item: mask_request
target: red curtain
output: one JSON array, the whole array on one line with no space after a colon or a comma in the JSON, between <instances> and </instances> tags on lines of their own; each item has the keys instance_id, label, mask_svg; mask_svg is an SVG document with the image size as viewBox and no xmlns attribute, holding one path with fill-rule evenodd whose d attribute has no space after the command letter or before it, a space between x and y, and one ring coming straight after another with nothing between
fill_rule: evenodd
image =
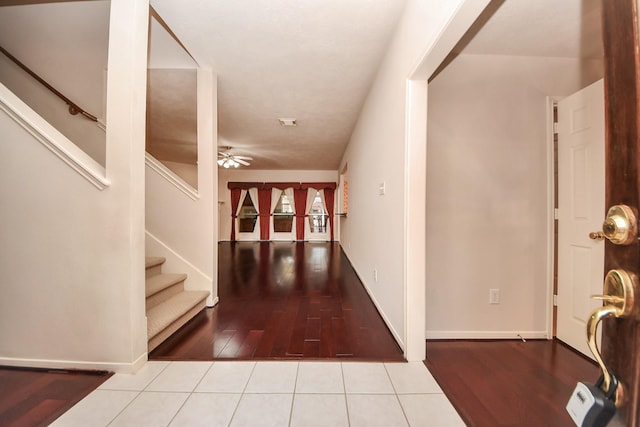
<instances>
[{"instance_id":1,"label":"red curtain","mask_svg":"<svg viewBox=\"0 0 640 427\"><path fill-rule=\"evenodd\" d=\"M249 190L251 188L261 188L261 183L245 182L228 182L227 186L230 190L238 188L239 189Z\"/></svg>"},{"instance_id":2,"label":"red curtain","mask_svg":"<svg viewBox=\"0 0 640 427\"><path fill-rule=\"evenodd\" d=\"M330 233L331 241L334 241L334 195L337 184L334 182L309 182L305 183L287 182L266 183L262 182L228 182L227 187L231 190L232 212L232 220L231 239L235 241L235 223L237 209L242 189L258 188L258 207L260 222L260 240L270 240L271 192L273 188L283 190L287 188L294 188L294 200L296 212L296 240L304 240L307 189L312 188L318 190L324 190L326 207L329 217Z\"/></svg>"},{"instance_id":3,"label":"red curtain","mask_svg":"<svg viewBox=\"0 0 640 427\"><path fill-rule=\"evenodd\" d=\"M294 196L296 224L296 239L301 241L304 240L305 220L306 207L307 189L294 188Z\"/></svg>"},{"instance_id":4,"label":"red curtain","mask_svg":"<svg viewBox=\"0 0 640 427\"><path fill-rule=\"evenodd\" d=\"M327 189L335 189L337 188L337 184L333 182L318 182L314 183L308 182L304 182L306 183L300 183L300 188L305 189L312 188L318 190Z\"/></svg>"},{"instance_id":5,"label":"red curtain","mask_svg":"<svg viewBox=\"0 0 640 427\"><path fill-rule=\"evenodd\" d=\"M260 219L260 240L270 240L270 225L271 203L271 188L260 188L258 191L259 217Z\"/></svg>"},{"instance_id":6,"label":"red curtain","mask_svg":"<svg viewBox=\"0 0 640 427\"><path fill-rule=\"evenodd\" d=\"M335 190L332 188L324 188L324 194L327 212L329 217L330 231L330 241L334 241L334 196Z\"/></svg>"},{"instance_id":7,"label":"red curtain","mask_svg":"<svg viewBox=\"0 0 640 427\"><path fill-rule=\"evenodd\" d=\"M231 241L236 241L236 222L238 207L240 199L241 193L241 188L232 188L231 191L231 219L232 223L231 228Z\"/></svg>"}]
</instances>

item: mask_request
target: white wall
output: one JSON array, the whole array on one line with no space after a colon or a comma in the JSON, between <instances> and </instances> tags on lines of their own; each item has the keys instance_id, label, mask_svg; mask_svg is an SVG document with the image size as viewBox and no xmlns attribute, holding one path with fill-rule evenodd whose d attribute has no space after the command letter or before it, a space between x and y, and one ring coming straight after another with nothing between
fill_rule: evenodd
<instances>
[{"instance_id":1,"label":"white wall","mask_svg":"<svg viewBox=\"0 0 640 427\"><path fill-rule=\"evenodd\" d=\"M338 183L339 175L337 171L333 171L319 170L315 171L309 170L256 170L239 168L237 169L230 169L218 168L218 189L219 233L218 237L220 241L230 241L231 227L230 191L227 187L228 182L333 182ZM336 233L333 238L339 241L339 230L338 219L335 220ZM338 207L339 193L336 191L335 200Z\"/></svg>"},{"instance_id":2,"label":"white wall","mask_svg":"<svg viewBox=\"0 0 640 427\"><path fill-rule=\"evenodd\" d=\"M146 247L147 256L163 256L168 259L163 268L164 272L188 273L185 289L198 290L206 290L213 293L207 304L213 305L217 296L217 215L215 208L218 188L214 148L217 144L217 81L211 70L200 68L198 72L198 148L197 191L192 189L197 196L193 199L149 167L146 168L146 228L147 232Z\"/></svg>"},{"instance_id":3,"label":"white wall","mask_svg":"<svg viewBox=\"0 0 640 427\"><path fill-rule=\"evenodd\" d=\"M92 1L88 2L54 3L19 6L7 6L0 8L0 44L64 95L88 112L100 118L104 118L104 76L107 66L107 56L110 1ZM79 115L73 116L69 114L66 104L7 58L0 53L0 81L100 164L105 165L105 133L93 122Z\"/></svg>"},{"instance_id":4,"label":"white wall","mask_svg":"<svg viewBox=\"0 0 640 427\"><path fill-rule=\"evenodd\" d=\"M602 77L601 61L583 63L572 59L461 55L429 84L428 111L427 186L427 336L435 338L515 338L518 333L526 337L546 337L548 300L547 285L547 225L551 214L547 206L548 149L547 96L566 96ZM489 288L500 288L500 305L489 305Z\"/></svg>"},{"instance_id":5,"label":"white wall","mask_svg":"<svg viewBox=\"0 0 640 427\"><path fill-rule=\"evenodd\" d=\"M101 191L89 183L4 112L0 112L0 126L3 142L0 146L1 177L0 182L0 219L2 226L0 237L0 270L2 274L0 290L0 365L107 369L119 371L133 371L146 361L146 325L144 302L144 125L148 1L112 0L112 15L109 75L110 80L106 178L111 185ZM20 113L37 121L36 113L24 108ZM44 133L59 139L52 127Z\"/></svg>"},{"instance_id":6,"label":"white wall","mask_svg":"<svg viewBox=\"0 0 640 427\"><path fill-rule=\"evenodd\" d=\"M405 254L405 183L406 101L406 87L408 79L460 2L456 1L445 2L433 0L426 1L409 0L393 40L386 54L357 123L339 169L348 163L349 199L349 216L341 220L341 243L349 258L399 343L404 349L406 328L405 309L405 269L407 265ZM378 194L381 182L385 184L386 193L383 197ZM379 280L374 281L373 273L376 268ZM423 348L420 353L424 354L424 344L417 343ZM419 328L423 325L412 325Z\"/></svg>"}]
</instances>

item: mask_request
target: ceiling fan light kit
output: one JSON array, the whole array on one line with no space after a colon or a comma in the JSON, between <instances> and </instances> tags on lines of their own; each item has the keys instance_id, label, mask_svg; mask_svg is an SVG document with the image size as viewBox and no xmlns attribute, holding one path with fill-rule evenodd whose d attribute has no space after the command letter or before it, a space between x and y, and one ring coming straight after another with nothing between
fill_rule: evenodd
<instances>
[{"instance_id":1,"label":"ceiling fan light kit","mask_svg":"<svg viewBox=\"0 0 640 427\"><path fill-rule=\"evenodd\" d=\"M232 167L237 168L241 165L240 164L232 159L222 159L218 160L219 167L220 166L221 166L225 168L229 168Z\"/></svg>"},{"instance_id":2,"label":"ceiling fan light kit","mask_svg":"<svg viewBox=\"0 0 640 427\"><path fill-rule=\"evenodd\" d=\"M250 166L249 160L253 160L253 157L234 155L236 154L231 153L231 147L224 147L227 149L224 151L220 151L218 154L218 160L217 162L220 167L229 168L237 168L242 165L245 166Z\"/></svg>"}]
</instances>

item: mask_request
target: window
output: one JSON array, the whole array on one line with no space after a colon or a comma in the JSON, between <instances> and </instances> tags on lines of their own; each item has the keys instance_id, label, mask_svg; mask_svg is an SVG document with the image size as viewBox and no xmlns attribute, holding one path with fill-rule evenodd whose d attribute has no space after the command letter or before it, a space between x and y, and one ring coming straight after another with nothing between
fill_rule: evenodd
<instances>
[{"instance_id":1,"label":"window","mask_svg":"<svg viewBox=\"0 0 640 427\"><path fill-rule=\"evenodd\" d=\"M273 220L274 232L292 232L293 219L294 215L293 207L289 198L283 191L279 199L274 211L273 216Z\"/></svg>"},{"instance_id":2,"label":"window","mask_svg":"<svg viewBox=\"0 0 640 427\"><path fill-rule=\"evenodd\" d=\"M242 204L240 212L238 216L239 222L239 232L250 233L254 231L255 227L257 221L258 213L254 205L248 192L247 193Z\"/></svg>"},{"instance_id":3,"label":"window","mask_svg":"<svg viewBox=\"0 0 640 427\"><path fill-rule=\"evenodd\" d=\"M321 197L320 192L316 190L316 192L311 208L309 212L309 217L310 233L326 233L327 229L327 225L328 215Z\"/></svg>"}]
</instances>

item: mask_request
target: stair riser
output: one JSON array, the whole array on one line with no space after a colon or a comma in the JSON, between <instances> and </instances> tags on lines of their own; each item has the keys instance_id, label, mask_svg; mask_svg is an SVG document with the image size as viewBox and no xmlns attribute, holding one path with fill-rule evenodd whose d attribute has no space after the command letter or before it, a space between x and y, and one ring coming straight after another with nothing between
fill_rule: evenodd
<instances>
[{"instance_id":1,"label":"stair riser","mask_svg":"<svg viewBox=\"0 0 640 427\"><path fill-rule=\"evenodd\" d=\"M146 271L146 276L144 277L148 278L152 277L156 275L161 274L161 264L155 266L147 268Z\"/></svg>"},{"instance_id":2,"label":"stair riser","mask_svg":"<svg viewBox=\"0 0 640 427\"><path fill-rule=\"evenodd\" d=\"M161 291L150 296L146 298L146 306L147 310L154 307L163 302L166 301L173 296L178 294L184 291L184 281L181 281L171 286L166 288Z\"/></svg>"},{"instance_id":3,"label":"stair riser","mask_svg":"<svg viewBox=\"0 0 640 427\"><path fill-rule=\"evenodd\" d=\"M194 307L182 316L177 319L171 324L166 328L148 341L148 352L150 352L154 349L171 335L184 325L203 309L204 309L206 304L206 300L204 300Z\"/></svg>"}]
</instances>

